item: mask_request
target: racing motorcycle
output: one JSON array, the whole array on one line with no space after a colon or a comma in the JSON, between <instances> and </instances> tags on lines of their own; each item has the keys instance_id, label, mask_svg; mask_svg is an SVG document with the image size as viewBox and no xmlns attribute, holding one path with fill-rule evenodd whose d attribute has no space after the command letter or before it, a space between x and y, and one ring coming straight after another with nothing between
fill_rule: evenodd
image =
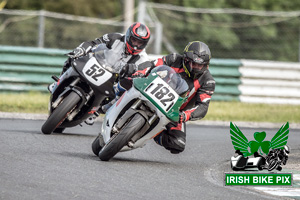
<instances>
[{"instance_id":1,"label":"racing motorcycle","mask_svg":"<svg viewBox=\"0 0 300 200\"><path fill-rule=\"evenodd\" d=\"M90 53L88 55L82 56L72 61L72 65L59 79L56 77L51 77L57 82L50 97L49 108L49 117L43 125L41 130L45 134L50 134L53 132L63 132L64 129L68 127L73 127L80 124L88 118L98 114L97 112L102 102L107 98L113 99L115 96L113 88L113 85L118 76L119 68L115 63L117 63L117 56L110 52L105 44L100 44Z\"/></svg>"},{"instance_id":2,"label":"racing motorcycle","mask_svg":"<svg viewBox=\"0 0 300 200\"><path fill-rule=\"evenodd\" d=\"M266 164L268 171L272 171L272 170L276 169L279 171L283 170L281 165L286 165L288 158L288 154L290 153L290 149L286 144L283 149L272 149L269 153L266 158Z\"/></svg>"},{"instance_id":3,"label":"racing motorcycle","mask_svg":"<svg viewBox=\"0 0 300 200\"><path fill-rule=\"evenodd\" d=\"M102 130L93 142L92 147L93 153L98 156L103 161L108 161L120 151L126 151L138 148L144 146L147 141L153 138L164 130L166 125L171 122L178 122L179 118L179 110L181 106L186 100L186 96L188 92L188 85L172 68L163 65L153 68L147 77L133 79L133 86L120 97L107 111L102 124Z\"/></svg>"}]
</instances>

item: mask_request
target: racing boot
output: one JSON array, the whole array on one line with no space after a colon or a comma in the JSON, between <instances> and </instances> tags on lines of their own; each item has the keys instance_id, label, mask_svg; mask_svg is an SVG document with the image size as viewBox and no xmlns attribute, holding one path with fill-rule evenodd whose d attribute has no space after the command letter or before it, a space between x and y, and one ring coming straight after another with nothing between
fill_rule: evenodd
<instances>
[{"instance_id":1,"label":"racing boot","mask_svg":"<svg viewBox=\"0 0 300 200\"><path fill-rule=\"evenodd\" d=\"M101 107L101 110L104 112L102 113L106 113L109 108L121 97L126 90L126 89L121 86L119 81L115 86L114 84L115 98L113 100L106 104Z\"/></svg>"},{"instance_id":2,"label":"racing boot","mask_svg":"<svg viewBox=\"0 0 300 200\"><path fill-rule=\"evenodd\" d=\"M161 146L170 151L170 153L174 154L178 154L185 150L186 137L186 133L182 131L173 129L174 130L170 131L172 127L176 127L177 125L170 123L166 126L167 128L167 130L165 130L155 137L153 138L156 143Z\"/></svg>"},{"instance_id":3,"label":"racing boot","mask_svg":"<svg viewBox=\"0 0 300 200\"><path fill-rule=\"evenodd\" d=\"M277 169L279 171L283 170L282 169L282 167L281 166L277 166L276 170Z\"/></svg>"},{"instance_id":4,"label":"racing boot","mask_svg":"<svg viewBox=\"0 0 300 200\"><path fill-rule=\"evenodd\" d=\"M113 100L106 104L101 107L102 112L105 114L110 107L121 97L117 96L113 99Z\"/></svg>"}]
</instances>

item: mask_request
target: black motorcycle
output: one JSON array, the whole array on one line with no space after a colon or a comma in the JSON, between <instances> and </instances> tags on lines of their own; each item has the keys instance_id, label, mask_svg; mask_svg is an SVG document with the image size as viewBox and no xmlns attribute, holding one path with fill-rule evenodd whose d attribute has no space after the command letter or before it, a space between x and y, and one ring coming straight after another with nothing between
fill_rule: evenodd
<instances>
[{"instance_id":1,"label":"black motorcycle","mask_svg":"<svg viewBox=\"0 0 300 200\"><path fill-rule=\"evenodd\" d=\"M272 171L272 170L276 169L279 171L283 170L281 165L286 165L288 159L288 155L290 151L290 149L288 146L284 146L284 148L282 149L272 149L268 154L266 158L266 164L268 171Z\"/></svg>"},{"instance_id":2,"label":"black motorcycle","mask_svg":"<svg viewBox=\"0 0 300 200\"><path fill-rule=\"evenodd\" d=\"M110 52L106 45L101 44L90 53L86 55L73 60L72 65L65 73L63 73L59 79L55 76L51 77L57 82L50 98L49 107L49 117L43 125L41 130L45 134L50 134L53 132L63 132L66 127L73 127L80 124L88 118L99 114L97 112L105 99L111 99L115 97L113 86L118 76L119 69L121 64L116 65L118 59L117 56Z\"/></svg>"}]
</instances>

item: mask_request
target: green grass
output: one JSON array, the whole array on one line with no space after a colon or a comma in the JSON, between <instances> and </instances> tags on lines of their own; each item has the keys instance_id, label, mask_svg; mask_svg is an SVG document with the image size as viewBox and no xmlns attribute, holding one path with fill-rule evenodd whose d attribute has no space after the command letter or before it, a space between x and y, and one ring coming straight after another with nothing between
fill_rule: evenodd
<instances>
[{"instance_id":1,"label":"green grass","mask_svg":"<svg viewBox=\"0 0 300 200\"><path fill-rule=\"evenodd\" d=\"M50 95L49 94L45 94L34 92L30 92L32 93L22 93L18 94L12 93L0 93L0 111L3 112L11 112L30 113L48 113L48 103Z\"/></svg>"},{"instance_id":2,"label":"green grass","mask_svg":"<svg viewBox=\"0 0 300 200\"><path fill-rule=\"evenodd\" d=\"M267 104L256 104L252 103L232 102L227 102L211 101L208 113L205 118L207 120L235 121L263 122L273 122L282 123L286 122L295 123L299 123L300 119L300 105L289 105Z\"/></svg>"},{"instance_id":3,"label":"green grass","mask_svg":"<svg viewBox=\"0 0 300 200\"><path fill-rule=\"evenodd\" d=\"M286 122L295 123L299 123L300 119L300 105L281 105L259 104L253 104L237 102L229 102L211 101L208 113L204 119L207 120L234 121L262 122L273 122L282 123ZM48 108L49 94L44 94L38 93L32 92L34 93L23 93L19 94L9 93L0 93L0 111L5 112L37 113L48 113Z\"/></svg>"}]
</instances>

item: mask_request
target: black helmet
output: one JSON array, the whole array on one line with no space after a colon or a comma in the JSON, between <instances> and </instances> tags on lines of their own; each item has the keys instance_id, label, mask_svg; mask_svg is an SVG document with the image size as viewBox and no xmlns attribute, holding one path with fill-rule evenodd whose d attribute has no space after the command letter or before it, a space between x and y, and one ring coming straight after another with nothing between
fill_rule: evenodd
<instances>
[{"instance_id":1,"label":"black helmet","mask_svg":"<svg viewBox=\"0 0 300 200\"><path fill-rule=\"evenodd\" d=\"M149 28L145 25L138 22L136 22L129 27L126 33L125 38L126 48L129 54L136 55L140 53L146 46L150 38L150 32Z\"/></svg>"},{"instance_id":2,"label":"black helmet","mask_svg":"<svg viewBox=\"0 0 300 200\"><path fill-rule=\"evenodd\" d=\"M195 79L196 78L197 78L207 69L207 65L208 65L211 58L211 53L209 48L205 43L198 41L192 41L194 42L190 42L185 48L183 53L184 59L183 65L186 73L191 77ZM192 68L191 63L191 62L196 63L201 65L204 64L205 66L200 70L196 68Z\"/></svg>"}]
</instances>

